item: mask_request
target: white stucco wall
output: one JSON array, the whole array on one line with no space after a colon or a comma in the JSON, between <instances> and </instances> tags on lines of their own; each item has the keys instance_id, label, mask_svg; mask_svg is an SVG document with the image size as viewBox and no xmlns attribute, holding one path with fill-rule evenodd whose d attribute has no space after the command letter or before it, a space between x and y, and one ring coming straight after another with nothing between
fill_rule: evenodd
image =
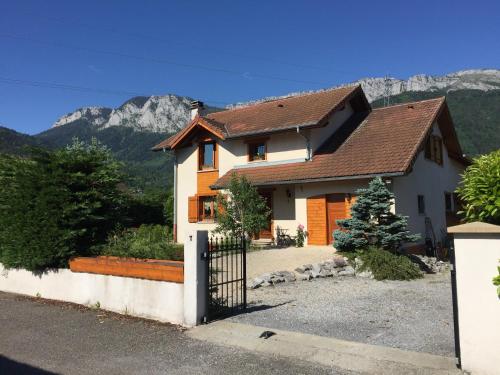
<instances>
[{"instance_id":1,"label":"white stucco wall","mask_svg":"<svg viewBox=\"0 0 500 375\"><path fill-rule=\"evenodd\" d=\"M455 234L455 248L459 331L462 365L462 369L477 374L489 375L500 374L500 299L497 295L496 288L492 282L492 278L498 274L497 268L500 257L500 226L498 234L465 233Z\"/></svg>"},{"instance_id":2,"label":"white stucco wall","mask_svg":"<svg viewBox=\"0 0 500 375\"><path fill-rule=\"evenodd\" d=\"M342 124L354 113L352 108L350 104L346 104L344 110L335 112L329 119L328 125L322 128L315 129L311 131L311 147L314 153L334 132L339 129Z\"/></svg>"},{"instance_id":3,"label":"white stucco wall","mask_svg":"<svg viewBox=\"0 0 500 375\"><path fill-rule=\"evenodd\" d=\"M445 192L454 192L459 184L460 176L463 172L464 168L461 164L454 160L449 158L446 148L443 144L443 166L425 158L424 151L420 152L416 160L411 173L405 176L393 178L392 189L395 195L395 207L396 213L409 216L408 229L413 233L420 233L422 237L421 242L425 241L425 216L430 217L436 237L439 242L446 231ZM418 213L417 195L424 195L426 213L422 215ZM436 122L433 127L433 134L441 136Z\"/></svg>"},{"instance_id":4,"label":"white stucco wall","mask_svg":"<svg viewBox=\"0 0 500 375\"><path fill-rule=\"evenodd\" d=\"M54 271L48 271L40 275L24 270L5 270L0 263L0 291L21 294L86 305L94 305L98 303L102 309L124 314L178 324L182 324L184 319L184 285L177 283L84 273L75 273L67 269L61 269Z\"/></svg>"}]
</instances>

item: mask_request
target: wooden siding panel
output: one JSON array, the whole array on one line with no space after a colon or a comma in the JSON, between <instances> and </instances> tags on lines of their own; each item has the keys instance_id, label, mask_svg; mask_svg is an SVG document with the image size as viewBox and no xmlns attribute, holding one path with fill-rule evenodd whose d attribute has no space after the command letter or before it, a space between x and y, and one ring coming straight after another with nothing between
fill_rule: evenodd
<instances>
[{"instance_id":1,"label":"wooden siding panel","mask_svg":"<svg viewBox=\"0 0 500 375\"><path fill-rule=\"evenodd\" d=\"M307 222L308 240L308 244L313 245L327 245L327 222L326 201L326 197L327 196L323 195L307 198Z\"/></svg>"},{"instance_id":2,"label":"wooden siding panel","mask_svg":"<svg viewBox=\"0 0 500 375\"><path fill-rule=\"evenodd\" d=\"M214 170L212 171L208 171L198 172L197 177L197 195L212 195L217 193L209 187L214 184L217 180L219 176L218 170Z\"/></svg>"},{"instance_id":3,"label":"wooden siding panel","mask_svg":"<svg viewBox=\"0 0 500 375\"><path fill-rule=\"evenodd\" d=\"M188 197L188 222L193 223L199 222L198 221L198 197L196 196L190 196L192 197Z\"/></svg>"}]
</instances>

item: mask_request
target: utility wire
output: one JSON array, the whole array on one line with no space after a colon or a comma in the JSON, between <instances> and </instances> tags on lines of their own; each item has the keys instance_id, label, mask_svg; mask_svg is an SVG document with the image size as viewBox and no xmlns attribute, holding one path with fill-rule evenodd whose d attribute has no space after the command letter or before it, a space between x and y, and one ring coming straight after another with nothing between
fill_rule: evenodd
<instances>
[{"instance_id":1,"label":"utility wire","mask_svg":"<svg viewBox=\"0 0 500 375\"><path fill-rule=\"evenodd\" d=\"M209 71L234 75L241 77L266 79L271 80L285 81L289 82L331 86L332 85L325 82L301 80L263 74L238 71L228 69L195 64L184 63L171 60L152 58L118 52L94 49L67 44L45 41L24 36L4 33L0 33L0 37L27 41L33 43L41 44L59 48L70 49L93 53L102 54L143 61L176 66L187 68Z\"/></svg>"},{"instance_id":2,"label":"utility wire","mask_svg":"<svg viewBox=\"0 0 500 375\"><path fill-rule=\"evenodd\" d=\"M49 21L54 21L64 25L77 26L91 30L99 29L113 33L117 35L121 35L141 40L153 40L167 45L172 44L184 46L193 42L181 42L177 40L167 38L163 38L153 35L134 32L125 32L112 27L108 27L101 25L95 25L86 23L79 20L69 20L61 17L45 16L44 18ZM294 63L289 61L285 61L277 59L265 58L253 55L239 54L214 47L209 48L203 48L203 53L231 56L241 59L259 61L282 65L290 66L304 69L317 70L327 72L335 72L345 74L358 74L361 73L347 70L342 70L328 67ZM41 19L40 15L24 10L22 13L34 15L39 19ZM197 51L201 48L197 46Z\"/></svg>"},{"instance_id":3,"label":"utility wire","mask_svg":"<svg viewBox=\"0 0 500 375\"><path fill-rule=\"evenodd\" d=\"M96 88L73 85L63 83L49 82L16 79L12 78L4 77L0 76L0 83L12 84L15 85L37 87L44 88L59 89L80 92L85 92L103 94L109 95L130 96L144 96L148 97L153 95L133 91L111 90L112 89ZM229 103L221 101L207 99L206 101L209 103L216 103L226 105Z\"/></svg>"}]
</instances>

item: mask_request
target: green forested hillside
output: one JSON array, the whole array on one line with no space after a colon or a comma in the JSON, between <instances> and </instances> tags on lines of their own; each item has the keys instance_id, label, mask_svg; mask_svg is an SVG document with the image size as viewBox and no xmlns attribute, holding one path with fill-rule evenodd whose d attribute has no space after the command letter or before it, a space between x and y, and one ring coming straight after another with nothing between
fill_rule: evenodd
<instances>
[{"instance_id":1,"label":"green forested hillside","mask_svg":"<svg viewBox=\"0 0 500 375\"><path fill-rule=\"evenodd\" d=\"M42 141L31 136L17 132L11 129L0 126L0 153L10 154L15 155L25 155L27 151L25 146L35 146L44 147L43 141Z\"/></svg>"},{"instance_id":2,"label":"green forested hillside","mask_svg":"<svg viewBox=\"0 0 500 375\"><path fill-rule=\"evenodd\" d=\"M75 136L84 141L89 141L94 137L110 148L117 159L125 163L125 170L131 177L129 184L134 187L144 188L155 187L165 188L171 184L173 159L170 153L156 152L151 151L152 147L169 136L165 133L139 132L129 127L111 127L100 130L84 121L75 121L74 123L50 129L35 136L39 140L52 148L63 147L71 142Z\"/></svg>"},{"instance_id":3,"label":"green forested hillside","mask_svg":"<svg viewBox=\"0 0 500 375\"><path fill-rule=\"evenodd\" d=\"M441 96L446 96L447 100L460 142L465 153L470 156L486 153L500 148L500 90L483 91L475 90L458 90L447 93L442 91L430 92L406 92L390 98L391 105L392 104L428 99ZM372 103L372 107L379 107L383 106L383 98Z\"/></svg>"}]
</instances>

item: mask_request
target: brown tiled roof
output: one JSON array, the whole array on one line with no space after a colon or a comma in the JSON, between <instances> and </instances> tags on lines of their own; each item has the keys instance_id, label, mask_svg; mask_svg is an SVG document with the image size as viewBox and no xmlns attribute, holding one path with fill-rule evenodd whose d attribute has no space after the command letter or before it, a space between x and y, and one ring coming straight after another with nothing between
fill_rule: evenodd
<instances>
[{"instance_id":1,"label":"brown tiled roof","mask_svg":"<svg viewBox=\"0 0 500 375\"><path fill-rule=\"evenodd\" d=\"M339 88L313 93L272 100L219 112L212 113L202 117L198 117L178 133L157 145L152 150L157 150L173 147L194 128L198 126L198 122L203 122L207 130L215 130L223 139L229 138L287 130L299 126L315 126L324 125L331 113L339 108L356 95L365 97L359 85Z\"/></svg>"},{"instance_id":2,"label":"brown tiled roof","mask_svg":"<svg viewBox=\"0 0 500 375\"><path fill-rule=\"evenodd\" d=\"M313 157L312 161L257 167L234 169L225 174L215 183L214 187L222 187L226 185L233 173L246 176L251 182L257 185L315 180L358 177L378 175L398 175L407 173L411 169L414 159L421 148L425 138L431 130L433 121L447 108L444 97L434 99L382 108L373 110L349 136L340 144L334 139L343 133L349 132L348 127L353 127L353 120L349 121L327 141ZM445 144L460 153L460 146L445 138ZM445 133L453 130L453 124L446 125Z\"/></svg>"},{"instance_id":3,"label":"brown tiled roof","mask_svg":"<svg viewBox=\"0 0 500 375\"><path fill-rule=\"evenodd\" d=\"M229 137L272 131L294 127L300 125L315 125L326 118L329 114L343 104L355 91L360 90L360 86L349 86L330 90L268 101L256 104L224 111L212 113L206 116L208 118L224 124L226 130Z\"/></svg>"}]
</instances>

